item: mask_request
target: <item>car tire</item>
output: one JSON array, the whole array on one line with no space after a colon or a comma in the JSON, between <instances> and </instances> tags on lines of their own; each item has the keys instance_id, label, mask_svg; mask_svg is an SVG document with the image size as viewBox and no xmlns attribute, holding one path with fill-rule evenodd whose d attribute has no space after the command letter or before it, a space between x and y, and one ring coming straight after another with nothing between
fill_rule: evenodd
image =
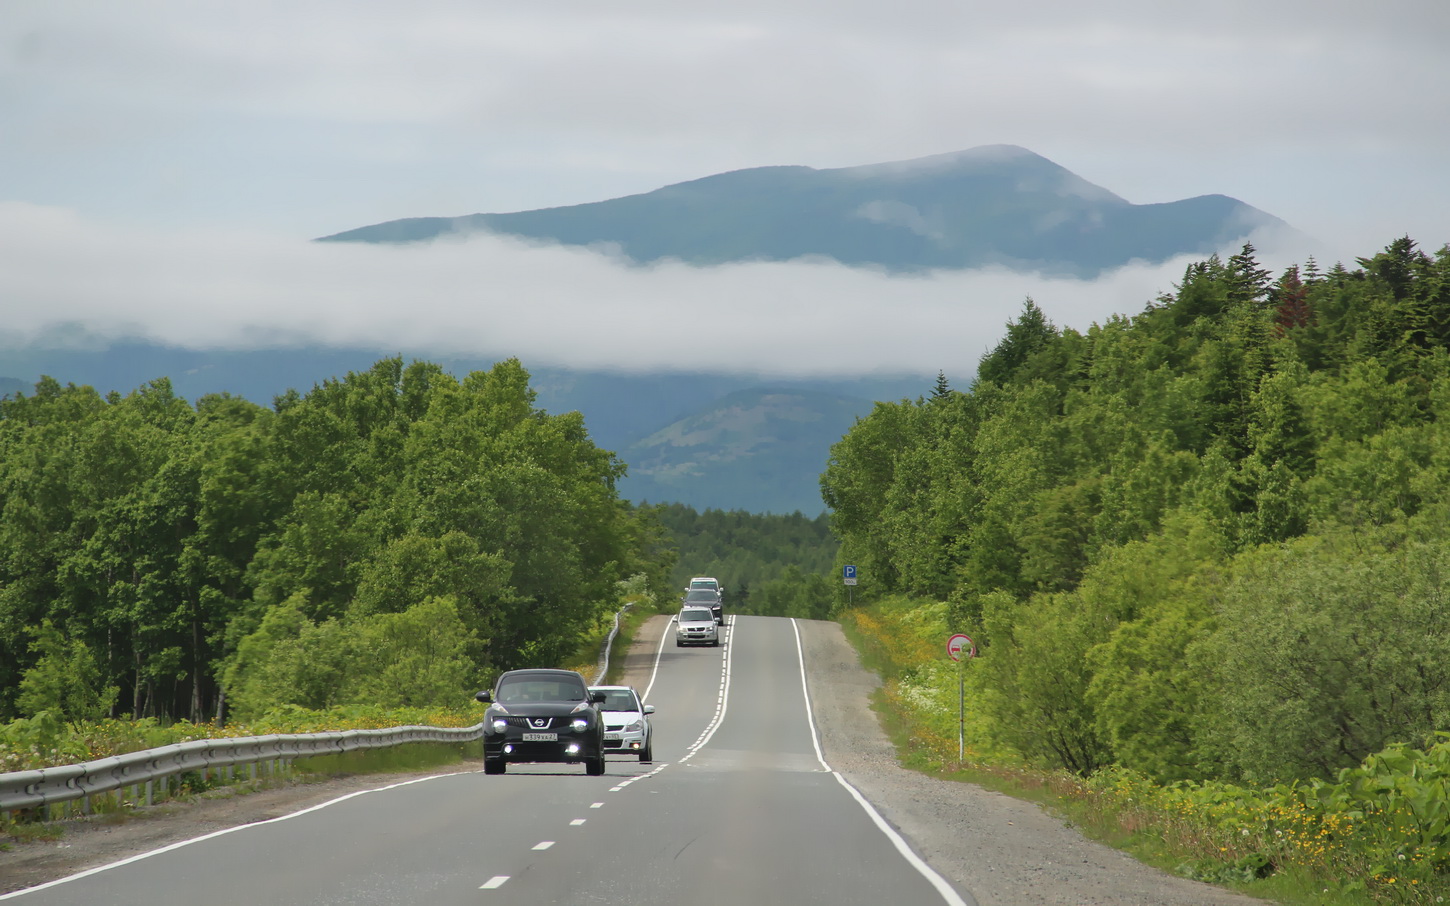
<instances>
[{"instance_id":1,"label":"car tire","mask_svg":"<svg viewBox=\"0 0 1450 906\"><path fill-rule=\"evenodd\" d=\"M677 639L676 643L676 647L684 647L684 643L681 641Z\"/></svg>"},{"instance_id":2,"label":"car tire","mask_svg":"<svg viewBox=\"0 0 1450 906\"><path fill-rule=\"evenodd\" d=\"M605 756L602 754L597 757L585 760L586 772L589 776L599 776L605 774Z\"/></svg>"},{"instance_id":3,"label":"car tire","mask_svg":"<svg viewBox=\"0 0 1450 906\"><path fill-rule=\"evenodd\" d=\"M506 772L507 763L502 759L484 759L484 773L487 775L500 775Z\"/></svg>"},{"instance_id":4,"label":"car tire","mask_svg":"<svg viewBox=\"0 0 1450 906\"><path fill-rule=\"evenodd\" d=\"M711 642L712 647L718 647L720 643L719 639L717 638Z\"/></svg>"},{"instance_id":5,"label":"car tire","mask_svg":"<svg viewBox=\"0 0 1450 906\"><path fill-rule=\"evenodd\" d=\"M652 736L647 738L644 748L639 752L639 761L642 763L652 763Z\"/></svg>"}]
</instances>

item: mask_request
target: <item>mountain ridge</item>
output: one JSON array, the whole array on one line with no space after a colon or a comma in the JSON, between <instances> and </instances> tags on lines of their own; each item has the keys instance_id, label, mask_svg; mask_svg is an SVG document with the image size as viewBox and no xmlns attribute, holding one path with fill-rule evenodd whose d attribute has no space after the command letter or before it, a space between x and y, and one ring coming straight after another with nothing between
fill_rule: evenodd
<instances>
[{"instance_id":1,"label":"mountain ridge","mask_svg":"<svg viewBox=\"0 0 1450 906\"><path fill-rule=\"evenodd\" d=\"M667 259L703 266L745 261L782 261L823 258L898 272L993 267L1088 278L1135 261L1159 263L1184 254L1209 254L1243 241L1260 228L1293 232L1285 222L1227 195L1217 194L1137 205L1018 145L989 145L910 160L825 169L778 164L723 172L612 199L526 211L396 219L318 238L319 242L417 243L447 235L496 234L572 246L610 246L639 265Z\"/></svg>"}]
</instances>

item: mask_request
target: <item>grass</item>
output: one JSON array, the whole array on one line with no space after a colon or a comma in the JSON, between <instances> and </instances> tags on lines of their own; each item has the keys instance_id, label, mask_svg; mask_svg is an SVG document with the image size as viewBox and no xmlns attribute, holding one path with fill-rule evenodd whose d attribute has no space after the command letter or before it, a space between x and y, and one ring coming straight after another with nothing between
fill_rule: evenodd
<instances>
[{"instance_id":1,"label":"grass","mask_svg":"<svg viewBox=\"0 0 1450 906\"><path fill-rule=\"evenodd\" d=\"M362 774L403 773L426 770L450 764L482 758L482 741L468 743L449 743L425 742L327 755L299 758L293 765L294 771L307 775L332 777Z\"/></svg>"}]
</instances>

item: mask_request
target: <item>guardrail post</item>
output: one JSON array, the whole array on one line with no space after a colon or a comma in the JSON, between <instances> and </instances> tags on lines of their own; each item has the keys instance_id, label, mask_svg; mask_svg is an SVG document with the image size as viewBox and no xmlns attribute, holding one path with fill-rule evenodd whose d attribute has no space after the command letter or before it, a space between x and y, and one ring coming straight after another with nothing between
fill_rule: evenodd
<instances>
[{"instance_id":1,"label":"guardrail post","mask_svg":"<svg viewBox=\"0 0 1450 906\"><path fill-rule=\"evenodd\" d=\"M154 805L154 780L147 780L145 786L145 804L148 808Z\"/></svg>"}]
</instances>

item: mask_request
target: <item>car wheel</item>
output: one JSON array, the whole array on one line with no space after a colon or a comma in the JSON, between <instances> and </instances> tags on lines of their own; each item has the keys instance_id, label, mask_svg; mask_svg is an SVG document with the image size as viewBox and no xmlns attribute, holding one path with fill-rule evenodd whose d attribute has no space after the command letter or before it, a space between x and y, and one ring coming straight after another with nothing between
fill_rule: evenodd
<instances>
[{"instance_id":1,"label":"car wheel","mask_svg":"<svg viewBox=\"0 0 1450 906\"><path fill-rule=\"evenodd\" d=\"M642 763L652 763L652 737L648 737L644 747L639 754L639 761Z\"/></svg>"},{"instance_id":2,"label":"car wheel","mask_svg":"<svg viewBox=\"0 0 1450 906\"><path fill-rule=\"evenodd\" d=\"M683 647L684 643L681 641L677 639L676 643L676 647Z\"/></svg>"},{"instance_id":3,"label":"car wheel","mask_svg":"<svg viewBox=\"0 0 1450 906\"><path fill-rule=\"evenodd\" d=\"M506 773L506 762L502 759L493 760L489 759L484 759L484 773L487 775L500 775Z\"/></svg>"},{"instance_id":4,"label":"car wheel","mask_svg":"<svg viewBox=\"0 0 1450 906\"><path fill-rule=\"evenodd\" d=\"M718 647L720 643L718 637L711 642L711 643L713 647Z\"/></svg>"},{"instance_id":5,"label":"car wheel","mask_svg":"<svg viewBox=\"0 0 1450 906\"><path fill-rule=\"evenodd\" d=\"M586 760L586 773L591 776L599 776L605 774L605 758L602 754L595 758Z\"/></svg>"}]
</instances>

